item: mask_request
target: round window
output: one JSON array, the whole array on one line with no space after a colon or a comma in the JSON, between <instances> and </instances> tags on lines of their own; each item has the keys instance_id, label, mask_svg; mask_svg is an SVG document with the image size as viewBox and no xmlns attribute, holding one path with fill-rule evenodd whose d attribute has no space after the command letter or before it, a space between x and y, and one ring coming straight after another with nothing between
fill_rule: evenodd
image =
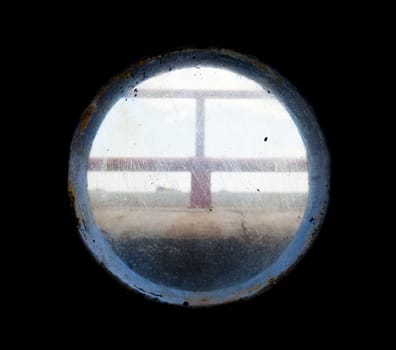
<instances>
[{"instance_id":1,"label":"round window","mask_svg":"<svg viewBox=\"0 0 396 350\"><path fill-rule=\"evenodd\" d=\"M179 51L140 62L114 78L95 98L85 111L72 143L69 170L69 189L82 238L94 256L110 272L129 288L164 302L193 306L218 304L249 297L270 287L296 263L309 247L321 224L327 207L329 180L329 158L321 132L311 109L291 84L272 69L253 58L224 50L194 50Z\"/></svg>"}]
</instances>

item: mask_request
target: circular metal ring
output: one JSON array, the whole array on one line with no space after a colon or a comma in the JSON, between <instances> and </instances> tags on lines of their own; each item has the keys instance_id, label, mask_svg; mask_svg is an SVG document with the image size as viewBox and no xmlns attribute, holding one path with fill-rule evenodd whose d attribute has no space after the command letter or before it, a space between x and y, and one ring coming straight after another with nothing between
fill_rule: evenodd
<instances>
[{"instance_id":1,"label":"circular metal ring","mask_svg":"<svg viewBox=\"0 0 396 350\"><path fill-rule=\"evenodd\" d=\"M315 238L323 221L329 200L330 160L324 138L312 109L291 84L277 72L254 58L227 50L209 49L187 49L144 60L133 65L111 80L109 84L102 89L84 112L79 125L72 140L69 164L69 193L77 220L79 231L83 241L98 262L128 288L163 302L181 305L200 306L220 304L250 297L269 288L290 271L306 252ZM236 284L209 290L189 290L157 283L137 273L126 265L104 237L93 216L87 186L87 172L89 168L89 156L93 142L103 120L118 100L122 97L121 93L125 88L132 92L143 82L160 74L174 70L194 66L206 66L226 69L252 80L273 94L287 111L297 127L306 148L309 190L304 215L293 238L276 261L255 275Z\"/></svg>"}]
</instances>

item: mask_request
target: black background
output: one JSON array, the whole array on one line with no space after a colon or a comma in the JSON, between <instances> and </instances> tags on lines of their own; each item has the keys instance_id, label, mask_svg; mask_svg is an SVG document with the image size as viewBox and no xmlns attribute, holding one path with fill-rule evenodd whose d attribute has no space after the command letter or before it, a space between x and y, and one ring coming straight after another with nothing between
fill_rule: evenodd
<instances>
[{"instance_id":1,"label":"black background","mask_svg":"<svg viewBox=\"0 0 396 350\"><path fill-rule=\"evenodd\" d=\"M62 31L56 34L56 40L45 38L36 49L43 54L37 57L38 77L43 86L39 99L43 113L39 113L40 129L39 144L43 170L36 172L45 190L35 197L45 196L45 200L36 217L41 236L39 253L33 260L38 263L29 284L34 291L28 293L28 304L35 307L29 315L32 325L39 316L44 319L43 327L53 327L59 332L68 334L93 328L95 336L110 333L116 337L138 336L142 330L151 329L155 339L157 330L169 330L166 338L177 339L187 335L193 341L214 333L228 340L241 336L257 339L260 334L264 343L267 337L276 337L279 344L315 333L326 334L324 341L330 341L337 334L351 334L351 324L364 323L369 306L362 307L358 294L368 286L362 283L365 266L360 254L359 242L367 239L355 222L369 212L358 211L359 187L355 180L356 169L363 157L354 139L367 136L357 135L356 126L359 118L354 107L361 97L354 93L360 57L356 52L359 36L352 32L330 30L316 31L311 27L297 32L291 28L284 33L275 33L265 26L251 30L209 30L206 34L199 31L185 33L182 27L170 31L161 26L151 34L131 28L109 33L106 26L86 27L84 32L70 33ZM185 47L207 48L212 47L226 48L254 56L277 70L293 83L314 109L327 140L332 164L331 199L328 213L319 237L309 252L292 273L269 291L250 300L211 308L193 309L166 305L151 301L122 287L94 261L80 240L71 212L67 195L67 173L70 142L82 112L102 86L112 77L138 59ZM329 328L329 320L335 320Z\"/></svg>"}]
</instances>

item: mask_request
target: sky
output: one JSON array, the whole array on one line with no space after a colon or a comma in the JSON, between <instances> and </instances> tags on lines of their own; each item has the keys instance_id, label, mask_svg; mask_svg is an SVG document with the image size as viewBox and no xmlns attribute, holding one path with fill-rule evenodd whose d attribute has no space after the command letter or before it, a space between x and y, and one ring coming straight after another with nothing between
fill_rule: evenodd
<instances>
[{"instance_id":1,"label":"sky","mask_svg":"<svg viewBox=\"0 0 396 350\"><path fill-rule=\"evenodd\" d=\"M224 158L242 157L249 158L285 157L306 158L306 150L297 128L287 111L273 94L268 94L267 89L262 87L252 80L230 71L220 68L194 66L165 73L146 80L137 86L139 93L149 90L241 90L263 93L260 98L247 99L225 98L207 98L204 103L205 123L205 156ZM94 140L89 157L192 157L195 153L195 126L197 101L193 98L147 98L135 96L131 90L127 99L121 98L109 112L102 123ZM88 176L88 188L110 191L145 192L153 192L160 186L186 192L190 191L190 172L121 172L89 171ZM292 173L220 173L212 173L211 191L255 192L257 188L270 192L306 192L308 188L308 177L306 172Z\"/></svg>"}]
</instances>

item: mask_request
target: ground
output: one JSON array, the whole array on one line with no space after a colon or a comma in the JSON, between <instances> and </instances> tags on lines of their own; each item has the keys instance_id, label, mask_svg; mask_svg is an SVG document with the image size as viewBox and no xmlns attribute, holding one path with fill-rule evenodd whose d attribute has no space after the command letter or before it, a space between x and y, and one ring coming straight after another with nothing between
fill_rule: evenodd
<instances>
[{"instance_id":1,"label":"ground","mask_svg":"<svg viewBox=\"0 0 396 350\"><path fill-rule=\"evenodd\" d=\"M94 209L95 220L112 246L115 252L137 273L159 284L195 291L211 290L225 287L251 278L274 262L280 255L292 238L301 221L303 211L298 209L268 210L255 208L239 210L230 208L195 209L181 208L152 208L130 207L128 208L100 208Z\"/></svg>"}]
</instances>

